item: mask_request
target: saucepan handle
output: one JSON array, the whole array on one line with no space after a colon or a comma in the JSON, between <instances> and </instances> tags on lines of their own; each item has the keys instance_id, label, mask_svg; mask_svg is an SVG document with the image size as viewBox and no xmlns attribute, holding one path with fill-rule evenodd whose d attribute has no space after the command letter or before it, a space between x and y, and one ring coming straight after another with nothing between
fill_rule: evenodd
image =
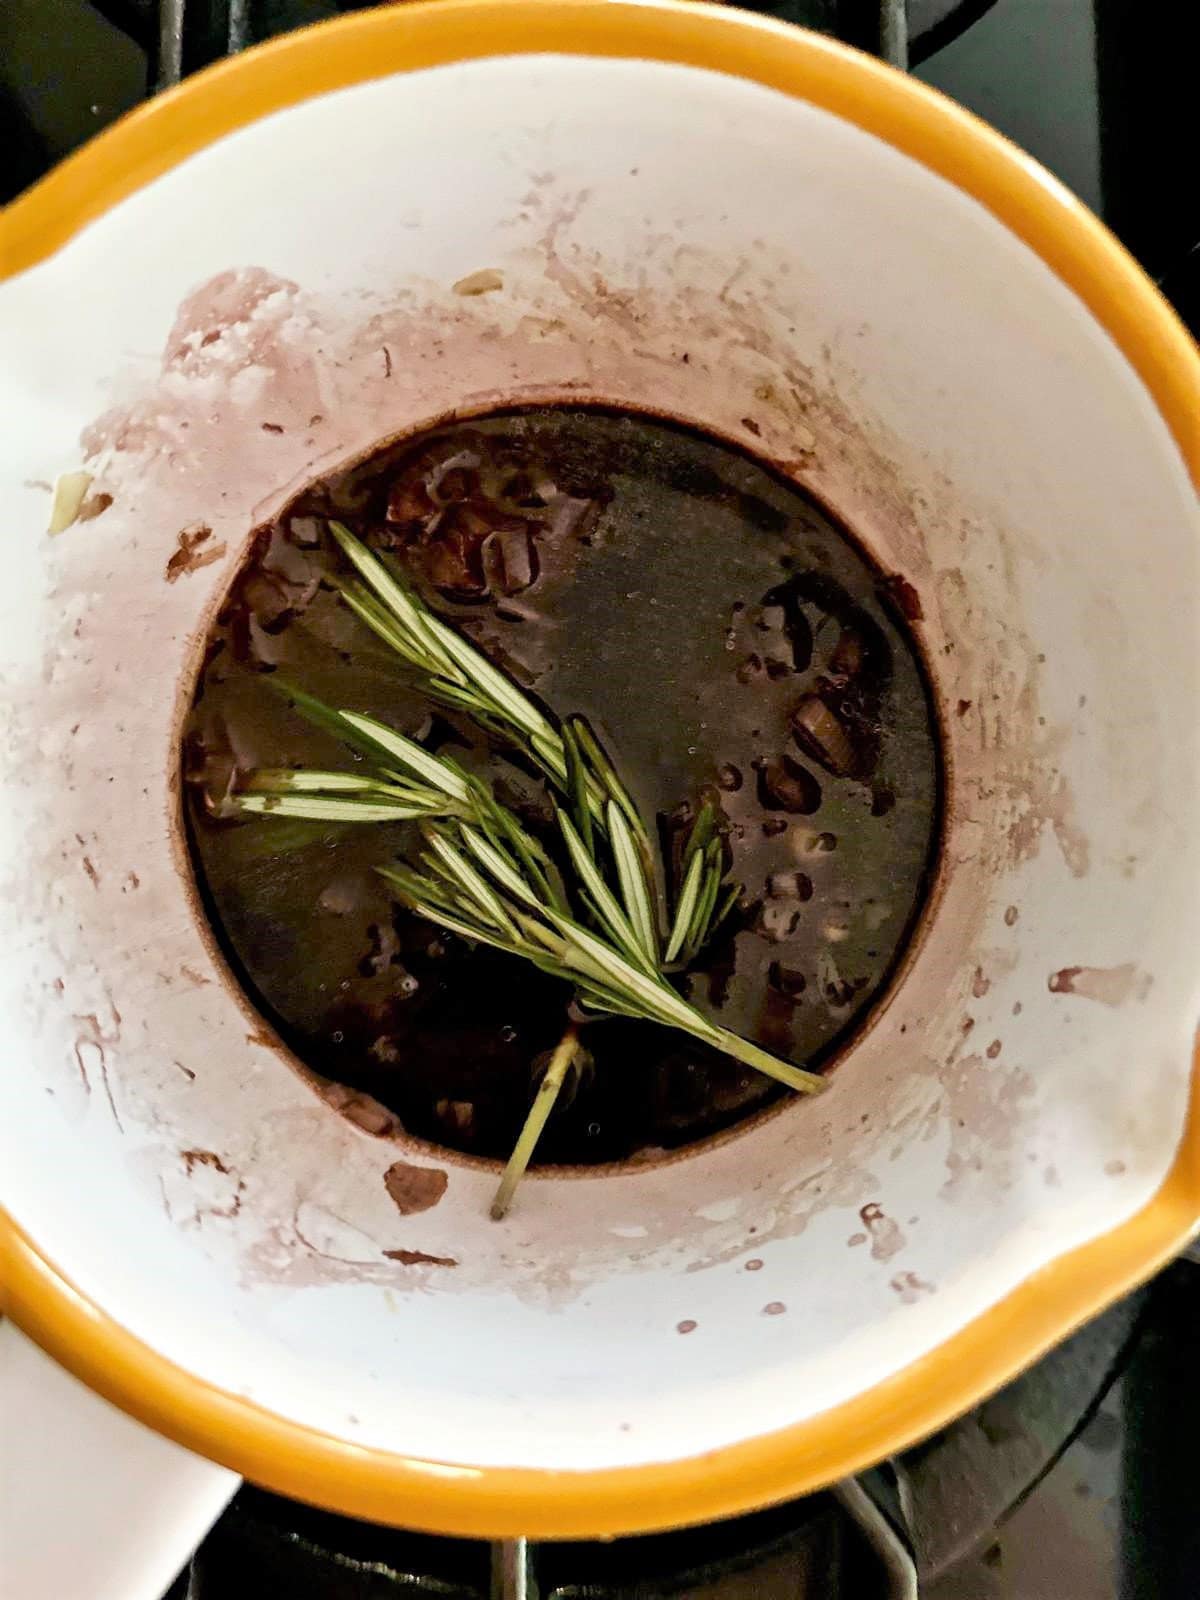
<instances>
[{"instance_id":1,"label":"saucepan handle","mask_svg":"<svg viewBox=\"0 0 1200 1600\"><path fill-rule=\"evenodd\" d=\"M239 1477L171 1443L113 1407L59 1367L9 1321L0 1322L0 1594L15 1600L159 1600L237 1488Z\"/></svg>"}]
</instances>

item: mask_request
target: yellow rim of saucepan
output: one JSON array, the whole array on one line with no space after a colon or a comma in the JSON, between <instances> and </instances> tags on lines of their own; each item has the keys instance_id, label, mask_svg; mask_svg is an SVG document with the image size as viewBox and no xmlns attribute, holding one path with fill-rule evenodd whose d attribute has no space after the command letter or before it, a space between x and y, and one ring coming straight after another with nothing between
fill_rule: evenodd
<instances>
[{"instance_id":1,"label":"yellow rim of saucepan","mask_svg":"<svg viewBox=\"0 0 1200 1600\"><path fill-rule=\"evenodd\" d=\"M824 1486L927 1434L999 1386L1058 1339L1172 1257L1200 1222L1200 1059L1197 1055L1190 1109L1175 1162L1158 1193L1133 1219L1052 1263L925 1357L854 1399L804 1422L696 1458L620 1469L575 1472L455 1466L361 1446L292 1422L198 1379L146 1346L75 1288L12 1220L0 1213L0 1277L6 1309L21 1327L94 1389L173 1439L275 1490L357 1516L461 1535L559 1537L642 1531L725 1516ZM552 51L592 57L634 57L713 69L791 94L861 127L936 172L979 201L1029 246L1088 307L1140 375L1200 486L1200 354L1143 273L1099 222L1036 164L981 123L913 80L819 36L704 5L584 0L436 0L361 14L292 35L221 64L132 114L61 165L0 215L0 276L34 266L130 194L230 131L311 96L385 75L477 57Z\"/></svg>"}]
</instances>

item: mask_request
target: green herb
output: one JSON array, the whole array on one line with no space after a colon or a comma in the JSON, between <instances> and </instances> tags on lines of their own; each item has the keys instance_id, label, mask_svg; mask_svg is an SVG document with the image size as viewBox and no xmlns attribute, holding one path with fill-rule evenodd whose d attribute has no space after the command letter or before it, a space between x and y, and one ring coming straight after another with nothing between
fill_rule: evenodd
<instances>
[{"instance_id":1,"label":"green herb","mask_svg":"<svg viewBox=\"0 0 1200 1600\"><path fill-rule=\"evenodd\" d=\"M404 579L338 522L330 523L331 533L359 576L339 585L345 602L392 649L429 697L468 715L490 734L508 741L544 772L551 788L566 877L538 839L484 781L371 716L329 706L287 682L277 685L301 714L357 751L368 763L364 772L269 770L255 772L229 804L245 813L334 821L418 821L422 847L414 857L378 868L405 906L453 933L520 958L572 985L583 1013L627 1016L676 1028L798 1092L815 1092L823 1081L712 1022L677 992L666 970L692 960L738 899L739 886L725 883L724 849L715 808L706 803L696 817L682 854L681 881L672 897L661 882L649 831L596 734L578 715L557 725L474 645L432 612ZM571 1021L546 1070L491 1210L503 1217L578 1051L577 1022ZM674 901L664 948L659 907Z\"/></svg>"},{"instance_id":2,"label":"green herb","mask_svg":"<svg viewBox=\"0 0 1200 1600\"><path fill-rule=\"evenodd\" d=\"M502 1220L506 1214L518 1184L525 1171L579 1048L577 1026L572 1023L567 1028L552 1056L516 1145L508 1162L490 1209L492 1220Z\"/></svg>"}]
</instances>

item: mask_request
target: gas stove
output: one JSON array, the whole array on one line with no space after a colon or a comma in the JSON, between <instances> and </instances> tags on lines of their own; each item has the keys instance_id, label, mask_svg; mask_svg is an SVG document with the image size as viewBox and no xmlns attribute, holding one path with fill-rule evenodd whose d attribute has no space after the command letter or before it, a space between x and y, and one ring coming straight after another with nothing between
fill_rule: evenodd
<instances>
[{"instance_id":1,"label":"gas stove","mask_svg":"<svg viewBox=\"0 0 1200 1600\"><path fill-rule=\"evenodd\" d=\"M827 1493L707 1527L597 1544L486 1544L417 1535L329 1515L246 1486L172 1587L167 1600L237 1600L285 1594L292 1600L381 1600L400 1595L466 1600L834 1600L1195 1600L1200 1593L1200 1537L1192 1443L1200 1434L1200 1267L1182 1262L1071 1338L1008 1388L928 1442ZM1194 332L1200 331L1200 187L1181 178L1195 149L1191 77L1200 54L1200 7L1171 0L768 0L749 8L836 35L914 73L967 105L1027 149L1102 215L1168 294ZM109 122L150 94L209 63L285 30L358 8L351 0L3 0L0 23L0 199L8 199Z\"/></svg>"}]
</instances>

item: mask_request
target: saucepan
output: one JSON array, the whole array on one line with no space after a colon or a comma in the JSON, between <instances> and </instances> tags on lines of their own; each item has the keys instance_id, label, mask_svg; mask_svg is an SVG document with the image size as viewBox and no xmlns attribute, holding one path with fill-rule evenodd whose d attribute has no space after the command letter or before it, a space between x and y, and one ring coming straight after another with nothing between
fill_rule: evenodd
<instances>
[{"instance_id":1,"label":"saucepan","mask_svg":"<svg viewBox=\"0 0 1200 1600\"><path fill-rule=\"evenodd\" d=\"M823 38L706 5L441 0L374 11L291 36L206 72L108 131L10 207L0 224L3 793L0 833L4 1305L9 1319L93 1390L153 1429L136 1491L116 1470L57 1478L116 1549L167 1495L210 1516L235 1475L362 1518L476 1536L602 1536L714 1519L828 1484L938 1427L1183 1247L1200 1220L1200 1131L1195 1112L1200 764L1200 360L1167 306L1103 227L1023 154L922 86ZM243 993L208 931L181 824L180 740L206 631L257 526L310 479L437 418L566 398L668 415L744 444L832 511L902 588L943 729L944 815L934 886L905 961L821 1093L668 1160L530 1177L503 1226L486 1218L495 1174L320 1095ZM49 1370L25 1355L29 1415L62 1418L42 1451L74 1442L66 1398L39 1400ZM405 1207L384 1179L399 1164L426 1172L435 1203Z\"/></svg>"}]
</instances>

